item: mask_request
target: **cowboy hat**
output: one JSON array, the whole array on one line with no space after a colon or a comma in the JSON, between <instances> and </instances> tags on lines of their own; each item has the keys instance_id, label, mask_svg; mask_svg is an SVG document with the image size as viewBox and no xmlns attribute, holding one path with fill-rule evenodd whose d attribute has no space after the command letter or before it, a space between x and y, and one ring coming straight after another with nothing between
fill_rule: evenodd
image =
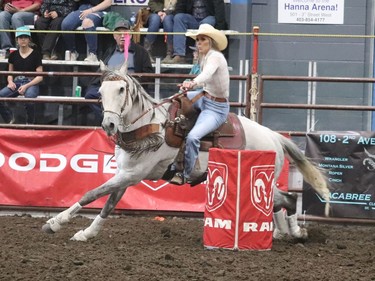
<instances>
[{"instance_id":1,"label":"cowboy hat","mask_svg":"<svg viewBox=\"0 0 375 281\"><path fill-rule=\"evenodd\" d=\"M184 35L192 38L195 40L198 35L204 35L209 37L216 42L217 45L220 51L224 50L227 46L228 42L226 37L224 33L223 32L216 29L212 26L208 24L201 24L199 27L198 31L188 32Z\"/></svg>"}]
</instances>

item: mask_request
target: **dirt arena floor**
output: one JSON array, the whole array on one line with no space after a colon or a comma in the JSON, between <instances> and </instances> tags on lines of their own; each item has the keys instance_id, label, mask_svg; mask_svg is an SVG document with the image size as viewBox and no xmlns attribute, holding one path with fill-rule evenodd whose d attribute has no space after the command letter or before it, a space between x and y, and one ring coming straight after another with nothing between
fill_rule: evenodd
<instances>
[{"instance_id":1,"label":"dirt arena floor","mask_svg":"<svg viewBox=\"0 0 375 281\"><path fill-rule=\"evenodd\" d=\"M288 239L273 242L273 248L269 251L249 251L205 250L202 243L203 220L166 217L164 221L155 220L155 217L128 217L112 218L108 220L102 232L90 242L74 242L69 240L77 231L88 226L90 222L89 218L78 217L58 233L49 235L42 232L41 227L46 219L27 216L0 217L0 280L12 281L17 280L88 280L92 281L101 280L161 281L184 280L259 280L263 281L296 280L306 281L311 280L349 281L358 280L375 280L375 228L371 226L343 226L328 224L308 223L310 239L304 243Z\"/></svg>"}]
</instances>

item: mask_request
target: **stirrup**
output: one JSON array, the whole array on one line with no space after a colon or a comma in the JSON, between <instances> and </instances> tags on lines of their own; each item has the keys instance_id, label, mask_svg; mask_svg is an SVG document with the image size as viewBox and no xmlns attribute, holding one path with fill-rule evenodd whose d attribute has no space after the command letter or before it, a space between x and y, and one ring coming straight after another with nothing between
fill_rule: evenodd
<instances>
[{"instance_id":1,"label":"stirrup","mask_svg":"<svg viewBox=\"0 0 375 281\"><path fill-rule=\"evenodd\" d=\"M178 172L177 172L169 182L169 183L177 185L184 185L186 183L186 179L183 175L182 173Z\"/></svg>"},{"instance_id":2,"label":"stirrup","mask_svg":"<svg viewBox=\"0 0 375 281\"><path fill-rule=\"evenodd\" d=\"M208 171L207 173L207 171L205 172L200 176L194 180L189 182L188 182L191 186L192 187L193 187L207 180Z\"/></svg>"}]
</instances>

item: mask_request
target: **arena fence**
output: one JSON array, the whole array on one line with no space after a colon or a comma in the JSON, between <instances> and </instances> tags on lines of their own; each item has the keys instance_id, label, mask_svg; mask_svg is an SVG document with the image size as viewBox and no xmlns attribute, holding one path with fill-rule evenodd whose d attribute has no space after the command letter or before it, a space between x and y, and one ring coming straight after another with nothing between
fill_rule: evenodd
<instances>
[{"instance_id":1,"label":"arena fence","mask_svg":"<svg viewBox=\"0 0 375 281\"><path fill-rule=\"evenodd\" d=\"M2 98L1 101L11 103L56 103L60 105L77 105L99 103L99 100L87 100L82 97L62 97L42 96L42 95L35 98L26 98L22 97L16 98ZM94 127L82 126L68 126L59 124L55 125L32 124L28 125L24 124L0 124L0 128L11 128L44 129L89 129ZM247 94L245 102L230 102L231 107L245 108L245 112L250 111L247 108L248 104L248 100L250 100L250 75L231 75L230 79L234 81L244 81L246 84L246 92ZM75 77L82 76L97 77L101 75L101 73L95 72L38 72L38 76L46 76L50 77L57 76ZM177 78L182 80L195 77L194 75L184 74L165 74L143 73L133 73L132 75L136 77L148 77L157 79L162 78ZM0 71L0 76L4 75L5 76L10 75L35 76L35 72L4 71Z\"/></svg>"},{"instance_id":2,"label":"arena fence","mask_svg":"<svg viewBox=\"0 0 375 281\"><path fill-rule=\"evenodd\" d=\"M322 77L300 76L286 76L262 75L258 73L259 49L259 36L286 36L309 37L329 37L374 38L374 35L345 35L323 34L306 34L260 33L260 29L257 25L253 27L252 56L251 86L248 100L250 104L246 109L247 116L261 124L263 123L263 109L267 108L274 109L302 109L337 110L360 111L375 111L375 106L345 105L321 105L317 104L267 103L263 102L265 93L264 90L264 83L268 81L305 82L325 82L330 83L334 82L343 83L375 83L375 78L334 77ZM343 218L329 218L305 215L299 216L299 220L313 221L329 223L342 223L375 224L375 220L367 219ZM306 137L306 131L278 131L282 134L297 137ZM301 188L291 187L288 189L293 192L302 193Z\"/></svg>"},{"instance_id":3,"label":"arena fence","mask_svg":"<svg viewBox=\"0 0 375 281\"><path fill-rule=\"evenodd\" d=\"M322 77L300 76L287 76L257 75L259 90L257 93L257 98L254 106L255 120L262 125L263 119L263 109L269 108L270 109L304 109L315 110L360 111L375 111L375 106L355 105L344 105L310 104L279 103L267 103L263 102L265 94L264 89L264 84L268 81L273 81L302 82L319 82L334 83L332 82L341 83L375 83L375 78L336 77ZM375 220L370 219L348 218L329 218L306 215L299 216L299 220L312 221L330 223L340 223L375 224ZM307 132L305 131L279 131L280 133L291 136L298 137L305 137ZM289 190L293 192L302 193L302 188L291 187Z\"/></svg>"}]
</instances>

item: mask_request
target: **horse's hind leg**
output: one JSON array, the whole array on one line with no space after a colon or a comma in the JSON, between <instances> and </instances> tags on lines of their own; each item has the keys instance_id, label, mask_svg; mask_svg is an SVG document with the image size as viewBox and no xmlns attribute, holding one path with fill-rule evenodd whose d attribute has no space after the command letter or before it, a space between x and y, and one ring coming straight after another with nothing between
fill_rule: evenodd
<instances>
[{"instance_id":1,"label":"horse's hind leg","mask_svg":"<svg viewBox=\"0 0 375 281\"><path fill-rule=\"evenodd\" d=\"M285 192L275 189L274 212L275 229L274 234L274 238L280 238L289 233L292 237L306 239L308 236L307 230L305 228L301 228L298 224L296 209L298 194L290 192ZM286 208L287 212L286 216L281 208Z\"/></svg>"},{"instance_id":2,"label":"horse's hind leg","mask_svg":"<svg viewBox=\"0 0 375 281\"><path fill-rule=\"evenodd\" d=\"M308 237L308 233L306 228L301 228L298 224L298 220L296 212L295 214L288 216L287 214L286 219L288 224L290 235L295 238L307 239Z\"/></svg>"},{"instance_id":3,"label":"horse's hind leg","mask_svg":"<svg viewBox=\"0 0 375 281\"><path fill-rule=\"evenodd\" d=\"M273 238L278 239L280 239L288 235L289 235L289 229L286 221L285 214L283 209L279 209L279 210L274 209L273 218L274 223L274 227Z\"/></svg>"},{"instance_id":4,"label":"horse's hind leg","mask_svg":"<svg viewBox=\"0 0 375 281\"><path fill-rule=\"evenodd\" d=\"M104 224L105 220L114 209L117 204L122 197L126 189L122 189L120 190L112 193L108 199L100 214L96 216L96 217L88 228L79 231L69 240L78 241L87 241L87 240L96 236L102 228Z\"/></svg>"}]
</instances>

